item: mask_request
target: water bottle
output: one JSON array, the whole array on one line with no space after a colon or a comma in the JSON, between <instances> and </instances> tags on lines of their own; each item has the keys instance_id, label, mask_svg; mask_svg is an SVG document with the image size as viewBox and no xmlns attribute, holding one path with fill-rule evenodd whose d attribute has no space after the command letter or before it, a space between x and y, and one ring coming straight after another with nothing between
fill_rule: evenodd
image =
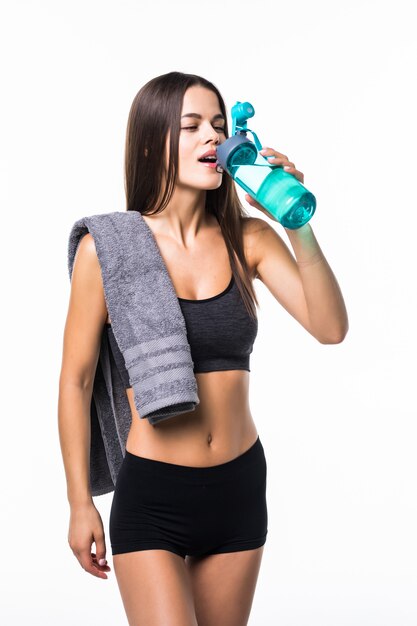
<instances>
[{"instance_id":1,"label":"water bottle","mask_svg":"<svg viewBox=\"0 0 417 626\"><path fill-rule=\"evenodd\" d=\"M232 135L217 147L217 163L216 168L218 172L225 171L274 218L283 226L289 229L295 229L299 228L308 222L314 214L316 207L316 200L313 194L291 174L287 172L280 166L269 163L267 158L259 153L262 146L255 132L247 128L247 120L255 114L254 107L248 102L237 101L231 110L232 120ZM251 132L255 142L250 141L246 135L247 132Z\"/></svg>"}]
</instances>

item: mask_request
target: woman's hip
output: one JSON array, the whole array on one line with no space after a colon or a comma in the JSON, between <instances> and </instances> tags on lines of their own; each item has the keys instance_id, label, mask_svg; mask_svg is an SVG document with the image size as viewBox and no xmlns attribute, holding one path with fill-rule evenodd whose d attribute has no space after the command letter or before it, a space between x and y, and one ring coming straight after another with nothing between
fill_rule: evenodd
<instances>
[{"instance_id":1,"label":"woman's hip","mask_svg":"<svg viewBox=\"0 0 417 626\"><path fill-rule=\"evenodd\" d=\"M150 539L155 536L155 528L166 537L173 538L181 545L189 547L216 542L221 538L245 536L249 538L262 536L267 530L266 482L267 478L267 466L263 448L259 435L254 444L242 454L227 462L207 467L195 467L168 463L134 455L127 451L120 469L115 488L110 517L110 531L112 542L118 542L127 534L132 538Z\"/></svg>"}]
</instances>

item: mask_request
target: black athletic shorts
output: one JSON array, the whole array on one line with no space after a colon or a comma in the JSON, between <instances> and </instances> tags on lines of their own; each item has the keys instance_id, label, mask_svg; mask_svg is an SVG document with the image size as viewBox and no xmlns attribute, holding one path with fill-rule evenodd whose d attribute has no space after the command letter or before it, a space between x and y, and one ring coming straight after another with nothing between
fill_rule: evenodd
<instances>
[{"instance_id":1,"label":"black athletic shorts","mask_svg":"<svg viewBox=\"0 0 417 626\"><path fill-rule=\"evenodd\" d=\"M197 556L254 549L263 545L266 541L268 517L266 496L267 468L263 447L259 437L247 451L230 461L210 467L196 467L173 464L141 457L126 451L117 479L110 513L109 530L112 555L140 550L165 549L184 557L188 555Z\"/></svg>"}]
</instances>

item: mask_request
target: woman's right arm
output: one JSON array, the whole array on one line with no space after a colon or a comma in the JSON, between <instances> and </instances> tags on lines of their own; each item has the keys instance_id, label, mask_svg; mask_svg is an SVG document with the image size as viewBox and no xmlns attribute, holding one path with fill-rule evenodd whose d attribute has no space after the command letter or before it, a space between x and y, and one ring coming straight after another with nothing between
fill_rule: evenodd
<instances>
[{"instance_id":1,"label":"woman's right arm","mask_svg":"<svg viewBox=\"0 0 417 626\"><path fill-rule=\"evenodd\" d=\"M99 566L98 560L105 557L105 543L103 527L100 516L93 502L89 485L90 449L90 409L93 385L99 354L102 330L107 316L100 265L97 256L94 240L91 234L87 232L79 243L73 266L68 312L64 330L62 362L59 384L58 409L58 420L59 436L67 484L67 495L71 511L71 519L68 539L72 550L84 569L101 578L107 578L103 571L110 571L109 565ZM91 552L92 538L96 544L96 555Z\"/></svg>"}]
</instances>

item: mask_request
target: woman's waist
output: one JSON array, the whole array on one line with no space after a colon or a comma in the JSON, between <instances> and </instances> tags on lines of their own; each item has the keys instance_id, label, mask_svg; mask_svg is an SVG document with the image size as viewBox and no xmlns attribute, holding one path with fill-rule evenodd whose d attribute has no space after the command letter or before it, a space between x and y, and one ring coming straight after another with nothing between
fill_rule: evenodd
<instances>
[{"instance_id":1,"label":"woman's waist","mask_svg":"<svg viewBox=\"0 0 417 626\"><path fill-rule=\"evenodd\" d=\"M168 418L154 426L145 418L139 418L137 411L133 409L132 423L126 444L126 449L133 454L170 463L194 466L209 466L223 463L245 452L256 439L258 433L251 414L246 393L226 392L218 387L216 396L212 397L211 391L204 382L199 388L200 403L192 411ZM128 390L129 400L132 408L133 400L133 390Z\"/></svg>"}]
</instances>

